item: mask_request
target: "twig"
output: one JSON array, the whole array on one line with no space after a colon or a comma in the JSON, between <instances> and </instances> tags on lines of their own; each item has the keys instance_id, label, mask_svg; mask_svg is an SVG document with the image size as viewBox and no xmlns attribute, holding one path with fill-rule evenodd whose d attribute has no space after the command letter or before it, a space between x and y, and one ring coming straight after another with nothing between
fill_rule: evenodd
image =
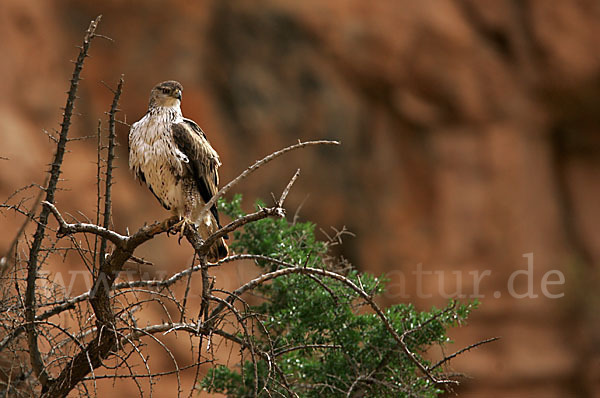
<instances>
[{"instance_id":1,"label":"twig","mask_svg":"<svg viewBox=\"0 0 600 398\"><path fill-rule=\"evenodd\" d=\"M494 338L489 338L470 345L461 349L450 355L445 357L432 366L429 367L429 370L434 370L439 367L445 363L466 352L485 344L490 343L496 341L500 339L499 337L492 337Z\"/></svg>"},{"instance_id":2,"label":"twig","mask_svg":"<svg viewBox=\"0 0 600 398\"><path fill-rule=\"evenodd\" d=\"M185 310L187 306L187 302L190 289L191 285L192 273L191 271L188 275L184 296L183 298L182 309L180 316L180 322L184 321L185 314ZM194 267L195 260L197 255L195 252L190 265L190 269L193 269ZM204 265L201 262L200 266Z\"/></svg>"},{"instance_id":3,"label":"twig","mask_svg":"<svg viewBox=\"0 0 600 398\"><path fill-rule=\"evenodd\" d=\"M285 212L283 208L277 207L271 207L267 208L263 208L254 213L249 214L235 220L218 230L210 236L202 243L195 232L191 231L186 234L186 236L196 251L201 256L205 256L213 244L220 238L248 223L260 220L272 216L281 218L285 216Z\"/></svg>"},{"instance_id":4,"label":"twig","mask_svg":"<svg viewBox=\"0 0 600 398\"><path fill-rule=\"evenodd\" d=\"M275 356L278 356L286 354L286 353L298 350L309 349L318 349L322 348L327 349L338 349L343 347L340 345L318 344L304 344L306 345L297 346L281 349L275 353Z\"/></svg>"},{"instance_id":5,"label":"twig","mask_svg":"<svg viewBox=\"0 0 600 398\"><path fill-rule=\"evenodd\" d=\"M139 257L132 255L130 259L130 261L134 262L141 265L147 265L151 266L155 265L151 262Z\"/></svg>"},{"instance_id":6,"label":"twig","mask_svg":"<svg viewBox=\"0 0 600 398\"><path fill-rule=\"evenodd\" d=\"M277 201L277 206L281 208L291 189L291 188L300 174L300 169L297 169L297 170L293 176L288 183L281 196L278 202Z\"/></svg>"},{"instance_id":7,"label":"twig","mask_svg":"<svg viewBox=\"0 0 600 398\"><path fill-rule=\"evenodd\" d=\"M42 203L44 207L49 209L49 210L54 216L58 222L59 226L57 233L58 238L67 235L77 233L91 233L108 240L118 246L123 246L127 243L128 237L119 234L113 231L94 224L86 223L82 223L70 224L65 221L63 217L54 205L44 200Z\"/></svg>"},{"instance_id":8,"label":"twig","mask_svg":"<svg viewBox=\"0 0 600 398\"><path fill-rule=\"evenodd\" d=\"M260 220L270 216L274 216L282 218L285 216L285 211L282 206L294 183L299 175L300 171L298 169L282 193L280 199L276 202L277 207L263 208L254 213L246 215L235 220L215 232L210 236L204 242L194 241L194 239L197 239L197 235L190 230L186 236L201 258L203 258L214 243L220 238L248 223Z\"/></svg>"},{"instance_id":9,"label":"twig","mask_svg":"<svg viewBox=\"0 0 600 398\"><path fill-rule=\"evenodd\" d=\"M44 388L47 384L49 377L44 367L38 345L36 328L34 323L36 308L35 290L38 268L38 256L45 234L50 211L49 207L43 207L41 211L38 224L30 250L27 268L27 283L25 295L25 316L27 323L27 336L30 360L35 373ZM63 116L59 138L50 173L50 177L46 191L45 202L54 203L54 198L61 171L62 164L68 138L68 133L71 122L78 85L84 61L88 54L89 48L101 17L99 16L91 22L86 32L74 69Z\"/></svg>"},{"instance_id":10,"label":"twig","mask_svg":"<svg viewBox=\"0 0 600 398\"><path fill-rule=\"evenodd\" d=\"M262 166L280 156L293 150L313 145L337 145L341 144L337 141L321 140L316 141L298 142L298 144L292 145L277 151L256 162L245 170L233 180L219 190L204 207L200 215L200 220L204 215L204 214L216 204L220 197L224 195L235 185Z\"/></svg>"},{"instance_id":11,"label":"twig","mask_svg":"<svg viewBox=\"0 0 600 398\"><path fill-rule=\"evenodd\" d=\"M117 111L118 102L121 94L124 81L124 77L122 75L115 91L113 91L114 95L109 114L109 126L108 147L105 184L105 193L104 210L103 227L108 230L110 223L112 202L111 201L112 176L113 172L113 163L115 156L116 137L115 128L115 115ZM107 243L106 238L102 238L100 243L99 264L102 264L105 260L106 245Z\"/></svg>"},{"instance_id":12,"label":"twig","mask_svg":"<svg viewBox=\"0 0 600 398\"><path fill-rule=\"evenodd\" d=\"M101 192L102 168L102 122L99 118L97 129L97 148L96 189L96 219L95 221L96 225L100 225L101 199L102 201ZM98 243L98 238L97 234L94 238L94 253L97 253ZM94 256L94 274L96 269L96 256ZM99 264L101 263L100 258L97 258Z\"/></svg>"},{"instance_id":13,"label":"twig","mask_svg":"<svg viewBox=\"0 0 600 398\"><path fill-rule=\"evenodd\" d=\"M25 229L29 223L33 218L36 212L45 189L40 189L36 197L33 205L29 213L30 215L26 218L13 239L6 254L3 258L7 262L4 264L0 264L0 275L4 275L5 272L8 268L8 263L13 256L19 240ZM45 187L48 181L48 177L46 177L46 181L43 183Z\"/></svg>"}]
</instances>

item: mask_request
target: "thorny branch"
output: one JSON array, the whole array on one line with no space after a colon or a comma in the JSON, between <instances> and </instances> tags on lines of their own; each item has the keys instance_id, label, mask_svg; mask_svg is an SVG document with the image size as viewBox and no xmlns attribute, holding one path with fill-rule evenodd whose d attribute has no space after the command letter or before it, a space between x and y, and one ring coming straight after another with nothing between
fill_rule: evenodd
<instances>
[{"instance_id":1,"label":"thorny branch","mask_svg":"<svg viewBox=\"0 0 600 398\"><path fill-rule=\"evenodd\" d=\"M109 129L106 170L105 175L105 194L104 207L103 228L108 229L110 225L112 201L111 198L113 170L113 164L115 156L116 137L115 128L115 117L117 110L118 102L121 95L124 81L124 77L122 75L114 93L113 101L110 108L109 115ZM106 238L101 239L99 254L99 263L101 264L105 261L106 245Z\"/></svg>"},{"instance_id":2,"label":"thorny branch","mask_svg":"<svg viewBox=\"0 0 600 398\"><path fill-rule=\"evenodd\" d=\"M446 356L433 365L429 367L430 370L434 370L462 354L473 349L485 344L493 342L500 339L497 337L493 337L475 343L461 349L450 355Z\"/></svg>"},{"instance_id":3,"label":"thorny branch","mask_svg":"<svg viewBox=\"0 0 600 398\"><path fill-rule=\"evenodd\" d=\"M38 207L44 192L44 189L40 187L38 194L35 199L34 203L27 216L23 223L15 235L6 253L6 255L0 258L0 276L4 274L9 267L9 261L13 258L18 243L27 226L33 219ZM47 179L43 186L47 186L48 180Z\"/></svg>"},{"instance_id":4,"label":"thorny branch","mask_svg":"<svg viewBox=\"0 0 600 398\"><path fill-rule=\"evenodd\" d=\"M119 234L109 229L90 223L79 223L73 224L67 223L54 205L47 201L43 201L42 204L46 208L54 215L59 225L57 233L58 238L77 233L91 233L99 236L102 238L110 241L118 247L125 247L128 237Z\"/></svg>"},{"instance_id":5,"label":"thorny branch","mask_svg":"<svg viewBox=\"0 0 600 398\"><path fill-rule=\"evenodd\" d=\"M31 363L34 371L43 386L48 382L48 375L45 370L38 345L36 328L34 323L36 308L36 281L38 273L38 257L45 233L50 211L49 207L43 207L38 220L37 227L29 253L29 257L27 269L27 284L25 296L25 304L29 353ZM84 38L74 69L63 117L57 148L51 168L46 193L45 202L54 203L54 198L59 179L69 131L79 81L84 61L87 56L91 42L94 37L101 16L91 22Z\"/></svg>"}]
</instances>

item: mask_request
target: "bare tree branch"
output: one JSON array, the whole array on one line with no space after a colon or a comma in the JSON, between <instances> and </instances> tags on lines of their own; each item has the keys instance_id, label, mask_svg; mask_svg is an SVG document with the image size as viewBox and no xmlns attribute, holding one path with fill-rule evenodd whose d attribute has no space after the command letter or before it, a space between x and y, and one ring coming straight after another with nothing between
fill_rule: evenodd
<instances>
[{"instance_id":1,"label":"bare tree branch","mask_svg":"<svg viewBox=\"0 0 600 398\"><path fill-rule=\"evenodd\" d=\"M43 201L42 203L45 208L48 208L58 222L59 226L57 233L57 237L64 237L64 236L76 233L91 233L99 236L104 239L106 239L118 246L123 246L127 243L128 237L119 234L113 231L97 225L88 223L81 223L71 224L66 222L63 217L55 206L47 201Z\"/></svg>"},{"instance_id":2,"label":"bare tree branch","mask_svg":"<svg viewBox=\"0 0 600 398\"><path fill-rule=\"evenodd\" d=\"M95 224L100 226L100 220L102 197L102 190L101 186L102 176L102 169L103 171L102 162L103 162L102 153L103 149L102 144L102 123L101 119L98 119L97 132L97 143L96 178L96 215ZM96 253L98 248L99 235L94 237L94 253ZM101 259L94 257L94 270L96 263L97 259L99 264Z\"/></svg>"},{"instance_id":3,"label":"bare tree branch","mask_svg":"<svg viewBox=\"0 0 600 398\"><path fill-rule=\"evenodd\" d=\"M37 211L38 206L44 193L44 189L40 189L32 207L29 212L29 216L27 216L23 223L15 235L7 251L5 256L0 259L0 276L4 275L5 271L9 268L9 264L10 260L14 255L18 242L24 232L27 225L31 222ZM43 186L46 186L48 182L48 175L45 182Z\"/></svg>"},{"instance_id":4,"label":"bare tree branch","mask_svg":"<svg viewBox=\"0 0 600 398\"><path fill-rule=\"evenodd\" d=\"M439 361L433 365L429 367L429 370L434 370L439 367L451 360L462 354L480 346L486 344L496 341L500 339L499 337L492 337L494 338L489 338L475 343L461 349L450 355L446 356Z\"/></svg>"},{"instance_id":5,"label":"bare tree branch","mask_svg":"<svg viewBox=\"0 0 600 398\"><path fill-rule=\"evenodd\" d=\"M298 350L309 349L338 349L342 347L341 345L318 344L307 344L305 345L297 346L281 349L274 354L278 356L286 354L286 353Z\"/></svg>"},{"instance_id":6,"label":"bare tree branch","mask_svg":"<svg viewBox=\"0 0 600 398\"><path fill-rule=\"evenodd\" d=\"M293 185L300 174L300 169L297 169L297 170L293 176L290 180L282 193L282 194L278 202L277 201L277 206L281 208L283 205L283 203L287 197Z\"/></svg>"},{"instance_id":7,"label":"bare tree branch","mask_svg":"<svg viewBox=\"0 0 600 398\"><path fill-rule=\"evenodd\" d=\"M36 308L35 290L38 268L38 256L45 234L50 208L44 207L41 211L33 242L30 250L27 273L27 284L25 298L28 343L30 360L34 371L43 386L48 382L48 375L45 370L38 346L36 327L34 323ZM82 46L77 59L71 80L71 84L64 110L58 144L50 172L50 176L46 190L45 202L54 203L54 196L61 172L61 168L68 138L68 134L82 68L85 59L88 55L89 48L101 17L99 15L89 26L84 37Z\"/></svg>"},{"instance_id":8,"label":"bare tree branch","mask_svg":"<svg viewBox=\"0 0 600 398\"><path fill-rule=\"evenodd\" d=\"M253 222L272 216L283 218L285 215L285 209L278 207L271 207L267 208L263 208L254 213L252 213L237 219L231 222L214 233L203 242L197 239L195 234L186 235L186 236L199 255L204 256L207 254L211 246L220 238L248 223Z\"/></svg>"},{"instance_id":9,"label":"bare tree branch","mask_svg":"<svg viewBox=\"0 0 600 398\"><path fill-rule=\"evenodd\" d=\"M113 101L110 108L109 115L109 138L105 179L105 195L104 208L103 227L107 230L109 229L112 210L111 191L112 187L113 163L115 156L116 137L115 128L115 115L117 111L118 102L121 95L124 81L124 78L122 74L114 94ZM106 243L107 243L106 238L102 238L100 243L99 260L99 264L101 264L105 261Z\"/></svg>"}]
</instances>

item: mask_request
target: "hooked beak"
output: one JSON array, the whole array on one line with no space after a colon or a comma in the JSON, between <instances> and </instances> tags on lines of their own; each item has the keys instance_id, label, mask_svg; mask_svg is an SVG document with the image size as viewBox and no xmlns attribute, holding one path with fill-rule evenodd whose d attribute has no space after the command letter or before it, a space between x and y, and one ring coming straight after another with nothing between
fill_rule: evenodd
<instances>
[{"instance_id":1,"label":"hooked beak","mask_svg":"<svg viewBox=\"0 0 600 398\"><path fill-rule=\"evenodd\" d=\"M182 91L178 89L174 93L175 98L177 98L179 100L183 99L182 98Z\"/></svg>"}]
</instances>

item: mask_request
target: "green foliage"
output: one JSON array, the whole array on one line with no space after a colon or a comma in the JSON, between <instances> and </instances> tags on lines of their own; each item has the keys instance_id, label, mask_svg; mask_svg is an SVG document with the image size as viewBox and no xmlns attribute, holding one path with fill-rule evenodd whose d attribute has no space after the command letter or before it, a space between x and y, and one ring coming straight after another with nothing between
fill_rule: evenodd
<instances>
[{"instance_id":1,"label":"green foliage","mask_svg":"<svg viewBox=\"0 0 600 398\"><path fill-rule=\"evenodd\" d=\"M380 319L357 293L342 282L334 279L298 274L289 274L274 279L258 288L265 300L259 305L239 310L245 315L253 314L261 321L268 333L256 333L253 337L255 348L274 357L276 366L270 366L264 357L256 356L255 363L247 359L242 368L233 369L223 366L214 367L200 384L206 391L223 393L230 397L254 396L257 384L258 396L290 396L280 376L285 374L289 389L302 397L345 397L348 391L367 397L436 397L441 391L417 367L404 352ZM373 297L384 294L385 280L347 267L342 268L327 254L328 244L316 239L312 222L291 223L284 219L268 218L246 225L242 231L235 232L232 247L237 253L266 255L298 266L334 270L344 276ZM447 308L420 312L411 305L395 305L385 310L389 322L399 334L415 329L404 338L407 346L425 365L429 362L420 356L433 344L448 343L447 329L463 322L475 304L464 305L451 302ZM232 202L220 202L220 210L234 218L243 216L240 196L236 196ZM282 267L270 262L262 261L257 264L267 273ZM437 368L432 373L438 376L441 369Z\"/></svg>"},{"instance_id":2,"label":"green foliage","mask_svg":"<svg viewBox=\"0 0 600 398\"><path fill-rule=\"evenodd\" d=\"M316 240L314 232L315 225L309 222L291 224L285 219L268 218L244 225L243 232L235 231L233 235L234 241L230 247L236 252L262 255L304 266L319 267L323 262L323 257L326 253L326 243ZM245 215L241 208L242 195L236 195L232 201L228 203L224 201L219 201L219 210L235 219ZM260 264L267 271L274 270L278 267L269 263L261 262ZM265 205L259 201L255 205L257 210Z\"/></svg>"}]
</instances>

